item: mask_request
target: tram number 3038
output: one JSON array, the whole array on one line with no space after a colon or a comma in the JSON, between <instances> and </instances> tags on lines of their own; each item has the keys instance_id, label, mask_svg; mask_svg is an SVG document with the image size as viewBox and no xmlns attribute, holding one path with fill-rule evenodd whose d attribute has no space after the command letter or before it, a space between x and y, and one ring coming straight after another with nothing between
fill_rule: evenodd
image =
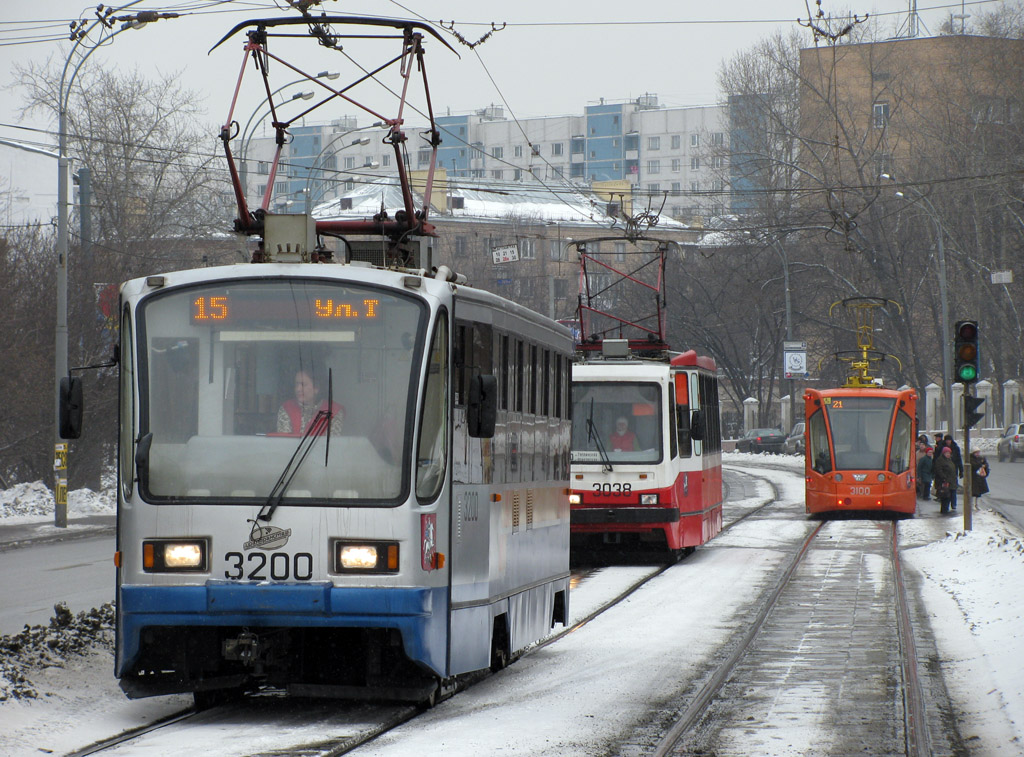
<instances>
[{"instance_id":1,"label":"tram number 3038","mask_svg":"<svg viewBox=\"0 0 1024 757\"><path fill-rule=\"evenodd\" d=\"M260 581L270 580L281 581L293 580L306 581L312 579L313 569L313 556L309 553L298 553L291 555L281 552L274 552L268 556L266 552L249 552L246 556L239 552L228 552L224 556L229 568L224 573L226 578L232 580L246 579Z\"/></svg>"},{"instance_id":2,"label":"tram number 3038","mask_svg":"<svg viewBox=\"0 0 1024 757\"><path fill-rule=\"evenodd\" d=\"M593 488L596 496L612 496L627 495L631 493L632 488L630 483L617 483L606 482L604 483L594 483Z\"/></svg>"}]
</instances>

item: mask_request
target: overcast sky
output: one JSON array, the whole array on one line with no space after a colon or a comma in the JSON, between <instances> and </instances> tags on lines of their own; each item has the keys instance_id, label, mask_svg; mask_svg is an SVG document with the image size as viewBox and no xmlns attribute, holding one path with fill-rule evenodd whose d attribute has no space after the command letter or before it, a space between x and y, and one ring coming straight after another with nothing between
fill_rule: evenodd
<instances>
[{"instance_id":1,"label":"overcast sky","mask_svg":"<svg viewBox=\"0 0 1024 757\"><path fill-rule=\"evenodd\" d=\"M502 4L465 0L360 0L356 2L324 1L323 8L333 15L374 15L424 19L435 25L452 23L465 39L475 42L494 25L508 24L472 50L441 30L460 58L432 39L427 42L427 68L435 113L465 113L496 104L505 106L506 116L527 117L582 112L585 106L602 98L615 101L652 93L667 107L716 103L716 76L722 62L777 30L800 30L810 46L811 35L795 23L817 10L813 0L733 0L725 2L652 0L636 5L606 0L583 2L524 0ZM179 12L182 16L121 33L92 55L89 64L179 75L182 86L200 93L216 138L216 124L224 123L242 60L243 35L237 35L208 56L207 52L235 23L254 18L282 17L285 0L141 0L124 13L147 9ZM63 63L71 49L67 40L68 23L78 18L93 19L96 5L77 0L4 1L0 13L0 83L10 83L15 62L44 61L50 56ZM342 55L306 42L302 49L271 41L271 50L313 73L327 69L343 72L336 84L354 79L357 69ZM866 0L846 6L859 14L870 13L892 34L906 23L909 0ZM11 128L19 123L20 92L8 89L0 98L0 138L46 141L48 136ZM917 0L924 28L936 34L944 18L961 11L961 2ZM266 94L251 69L244 83L234 118L244 123ZM16 170L20 161L12 148L0 146L0 193L23 186L25 179ZM347 50L362 67L378 66L398 45L378 43L372 49L347 42ZM367 84L356 95L393 116L392 97L368 91ZM343 115L361 115L360 124L375 120L351 108L318 111L310 121L323 121ZM967 12L999 7L1000 0L965 2ZM844 3L822 0L826 12L845 13ZM278 68L272 87L298 78ZM47 127L37 119L31 126Z\"/></svg>"}]
</instances>

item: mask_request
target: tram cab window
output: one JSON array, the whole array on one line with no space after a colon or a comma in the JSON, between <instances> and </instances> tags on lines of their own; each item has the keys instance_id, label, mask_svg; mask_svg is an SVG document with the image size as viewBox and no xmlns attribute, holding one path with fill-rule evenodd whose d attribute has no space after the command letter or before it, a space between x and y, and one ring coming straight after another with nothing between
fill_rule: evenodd
<instances>
[{"instance_id":1,"label":"tram cab window","mask_svg":"<svg viewBox=\"0 0 1024 757\"><path fill-rule=\"evenodd\" d=\"M161 292L143 301L137 311L139 408L136 438L148 437L147 487L140 495L149 501L264 502L287 466L303 433L319 412L331 413L330 444L318 441L290 479L283 499L294 504L320 504L336 500L372 504L395 504L410 485L412 430L412 414L427 329L427 307L414 297L356 284L319 280L245 279ZM303 406L296 389L298 373L315 373L316 398ZM282 431L281 415L295 422ZM314 428L313 436L327 435L327 427Z\"/></svg>"},{"instance_id":2,"label":"tram cab window","mask_svg":"<svg viewBox=\"0 0 1024 757\"><path fill-rule=\"evenodd\" d=\"M637 382L596 382L573 382L572 387L572 462L585 464L624 463L653 463L662 460L662 436L661 387L655 383Z\"/></svg>"},{"instance_id":3,"label":"tram cab window","mask_svg":"<svg viewBox=\"0 0 1024 757\"><path fill-rule=\"evenodd\" d=\"M812 469L821 475L830 472L833 468L829 449L829 445L823 412L819 409L812 414L808 426L808 450L810 454Z\"/></svg>"},{"instance_id":4,"label":"tram cab window","mask_svg":"<svg viewBox=\"0 0 1024 757\"><path fill-rule=\"evenodd\" d=\"M888 470L897 474L905 472L910 466L910 458L913 445L913 422L909 415L901 410L897 413L894 426L892 441L890 447Z\"/></svg>"},{"instance_id":5,"label":"tram cab window","mask_svg":"<svg viewBox=\"0 0 1024 757\"><path fill-rule=\"evenodd\" d=\"M423 395L421 424L417 452L416 494L420 501L426 502L434 499L441 490L447 466L448 434L447 389L448 357L447 320L443 313L438 321L428 357L427 374Z\"/></svg>"}]
</instances>

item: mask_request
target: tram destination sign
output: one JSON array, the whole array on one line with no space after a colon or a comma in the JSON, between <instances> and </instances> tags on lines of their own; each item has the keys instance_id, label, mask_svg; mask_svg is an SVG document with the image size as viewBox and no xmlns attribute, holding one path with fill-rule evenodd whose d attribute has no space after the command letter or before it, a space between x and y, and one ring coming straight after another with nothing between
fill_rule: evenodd
<instances>
[{"instance_id":1,"label":"tram destination sign","mask_svg":"<svg viewBox=\"0 0 1024 757\"><path fill-rule=\"evenodd\" d=\"M492 248L492 253L493 263L496 264L511 262L515 262L519 260L519 256L518 245L512 244Z\"/></svg>"}]
</instances>

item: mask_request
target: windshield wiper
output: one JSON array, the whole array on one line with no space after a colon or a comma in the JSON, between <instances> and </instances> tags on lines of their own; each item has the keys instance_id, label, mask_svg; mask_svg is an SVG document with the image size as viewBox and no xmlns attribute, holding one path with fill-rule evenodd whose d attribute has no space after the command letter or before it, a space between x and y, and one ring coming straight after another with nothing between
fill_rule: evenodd
<instances>
[{"instance_id":1,"label":"windshield wiper","mask_svg":"<svg viewBox=\"0 0 1024 757\"><path fill-rule=\"evenodd\" d=\"M328 394L327 409L318 411L301 438L297 447L271 491L256 520L269 522L274 512L280 504L286 491L314 444L317 436L326 433L325 457L324 466L328 465L331 429L333 418L333 385L332 370L328 369Z\"/></svg>"},{"instance_id":2,"label":"windshield wiper","mask_svg":"<svg viewBox=\"0 0 1024 757\"><path fill-rule=\"evenodd\" d=\"M588 432L588 441L594 441L603 462L602 471L609 472L613 471L613 466L601 440L600 435L597 431L593 421L594 401L593 396L590 405L590 410L586 420Z\"/></svg>"}]
</instances>

